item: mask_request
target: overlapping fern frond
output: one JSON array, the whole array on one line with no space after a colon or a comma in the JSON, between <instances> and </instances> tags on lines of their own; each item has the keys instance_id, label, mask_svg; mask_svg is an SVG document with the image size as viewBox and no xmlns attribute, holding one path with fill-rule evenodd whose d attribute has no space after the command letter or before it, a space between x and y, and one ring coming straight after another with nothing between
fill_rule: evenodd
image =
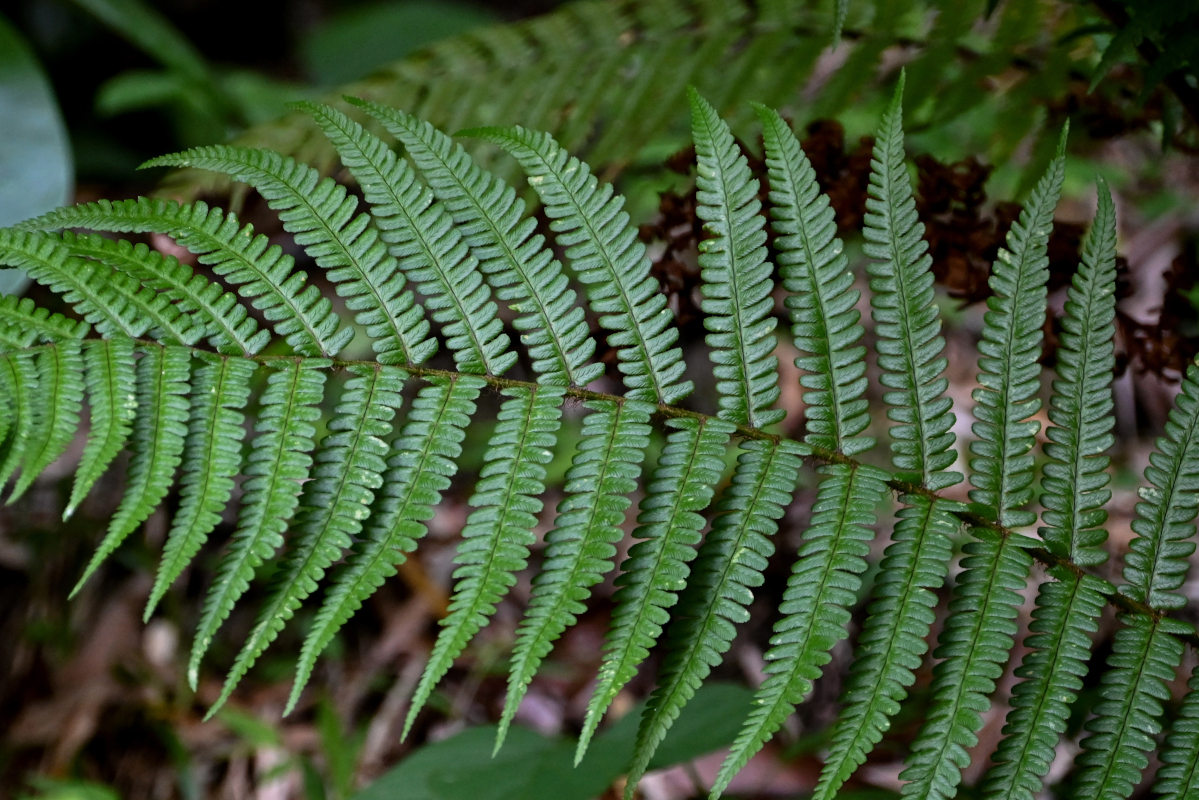
<instances>
[{"instance_id":1,"label":"overlapping fern frond","mask_svg":"<svg viewBox=\"0 0 1199 800\"><path fill-rule=\"evenodd\" d=\"M1010 705L1003 739L978 787L985 798L1037 797L1085 679L1100 687L1071 787L1080 797L1125 798L1143 781L1149 750L1163 746L1157 790L1176 799L1196 792L1199 688L1194 676L1175 704L1169 694L1186 645L1196 643L1180 588L1191 558L1199 489L1199 366L1190 371L1149 467L1119 588L1088 571L1104 561L1107 449L1111 446L1115 216L1106 190L1067 299L1040 468L1037 459L1040 336L1046 311L1046 247L1065 163L1059 154L1033 192L993 269L972 408L955 408L946 393L944 336L904 156L901 82L876 136L865 230L866 273L882 404L872 416L859 281L836 235L832 211L795 136L778 112L758 105L768 171L766 200L725 120L695 91L689 100L697 160L705 346L685 344L620 196L550 135L516 127L470 131L511 153L541 200L557 249L545 242L515 189L474 162L454 140L421 119L367 100L353 103L399 139L397 150L339 109L306 104L362 188L361 200L301 163L266 150L206 147L154 161L216 169L256 187L316 265L309 274L233 216L204 205L145 200L84 203L0 232L0 263L24 268L79 318L8 297L0 305L0 478L16 500L89 422L66 513L73 511L123 448L130 451L128 483L83 581L178 487L178 501L148 603L147 616L209 543L223 515L235 520L202 609L188 669L192 686L222 625L268 565L266 591L214 711L303 606L312 605L289 710L343 626L419 545L470 446L482 454L460 538L449 608L408 712L410 729L446 673L506 600L537 547L545 547L515 639L498 748L540 666L582 613L594 587L616 571L615 606L578 748L581 757L612 703L657 647L658 683L645 709L630 766L629 795L682 709L730 650L773 558L791 565L754 703L711 790L718 797L811 692L862 604L840 716L831 730L816 796L832 800L879 744L906 703L925 715L902 774L904 797L957 797L988 708ZM1036 558L1047 563L1010 701L995 694L1023 629L1018 611ZM796 348L804 425L782 419L778 340ZM197 267L131 243L63 229L165 234L194 255ZM777 545L802 479L816 496L797 553ZM1107 604L1118 608L1121 626L1107 665L1092 664L1090 636ZM927 697L908 698L927 657L939 591L950 595ZM973 415L968 504L958 500L956 416ZM570 456L557 509L545 508L554 455ZM688 376L706 357L714 379L705 395ZM499 398L495 425L474 427L493 394ZM875 537L887 542L863 597ZM1038 471L1043 509L1039 539L1033 538ZM778 331L776 309L786 310L791 330ZM636 541L617 564L626 528ZM597 358L606 339L611 370Z\"/></svg>"}]
</instances>

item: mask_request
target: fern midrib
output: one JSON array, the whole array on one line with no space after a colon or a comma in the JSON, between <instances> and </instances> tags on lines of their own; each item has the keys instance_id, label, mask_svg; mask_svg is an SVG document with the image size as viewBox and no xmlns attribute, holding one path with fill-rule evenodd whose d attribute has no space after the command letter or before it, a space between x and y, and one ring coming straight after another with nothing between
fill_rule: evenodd
<instances>
[{"instance_id":1,"label":"fern midrib","mask_svg":"<svg viewBox=\"0 0 1199 800\"><path fill-rule=\"evenodd\" d=\"M1145 541L1151 541L1153 548L1144 555L1152 558L1151 567L1144 587L1145 595L1145 604L1156 612L1155 617L1161 612L1152 600L1156 590L1159 568L1169 563L1169 558L1162 555L1162 549L1172 540L1166 536L1169 528L1180 524L1169 519L1169 511L1174 508L1176 495L1179 491L1178 485L1183 477L1180 469L1184 466L1185 454L1192 448L1192 442L1199 437L1199 408L1190 414L1189 423L1184 430L1184 438L1175 441L1178 468L1168 473L1168 491L1163 491L1163 496L1158 506L1161 524L1156 536L1151 540L1145 537L1138 537ZM1178 597L1178 590L1167 590L1167 597ZM1195 528L1192 523L1189 536L1193 536ZM1121 591L1126 590L1128 585L1120 586ZM1190 519L1194 518L1193 511Z\"/></svg>"}]
</instances>

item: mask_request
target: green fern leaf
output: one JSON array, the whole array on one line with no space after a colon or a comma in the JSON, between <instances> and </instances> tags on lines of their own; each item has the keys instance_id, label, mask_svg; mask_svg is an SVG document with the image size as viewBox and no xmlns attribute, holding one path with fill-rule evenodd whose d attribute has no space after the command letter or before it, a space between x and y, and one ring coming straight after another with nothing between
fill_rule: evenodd
<instances>
[{"instance_id":1,"label":"green fern leaf","mask_svg":"<svg viewBox=\"0 0 1199 800\"><path fill-rule=\"evenodd\" d=\"M1155 790L1163 800L1185 800L1199 794L1199 667L1195 667L1186 687L1187 691L1170 734L1166 738L1165 745L1160 752L1161 768L1156 777Z\"/></svg>"},{"instance_id":2,"label":"green fern leaf","mask_svg":"<svg viewBox=\"0 0 1199 800\"><path fill-rule=\"evenodd\" d=\"M589 304L609 331L609 343L618 348L619 365L631 399L670 404L692 392L692 382L683 378L685 367L679 347L675 346L679 335L665 301L650 273L650 262L623 208L624 201L608 183L601 186L586 165L564 151L548 134L532 132L519 127L480 129L463 133L490 141L508 150L519 162L540 197L559 243L564 246L579 279L587 285Z\"/></svg>"},{"instance_id":3,"label":"green fern leaf","mask_svg":"<svg viewBox=\"0 0 1199 800\"><path fill-rule=\"evenodd\" d=\"M435 127L400 111L349 98L377 119L402 142L476 258L481 269L499 297L519 313L513 324L532 360L532 368L543 377L542 382L585 386L602 374L603 365L587 363L596 350L581 309L560 264L544 246L543 236L535 234L536 221L523 216L525 205L508 184L477 166L459 145Z\"/></svg>"},{"instance_id":4,"label":"green fern leaf","mask_svg":"<svg viewBox=\"0 0 1199 800\"><path fill-rule=\"evenodd\" d=\"M199 665L217 630L247 588L256 568L283 546L283 533L289 526L298 504L302 485L309 477L315 440L315 424L321 417L320 409L329 362L315 359L275 362L276 371L269 377L267 387L261 398L255 437L243 471L247 478L238 527L225 554L216 568L216 577L208 592L196 631L188 668L189 682L194 691L198 681Z\"/></svg>"},{"instance_id":5,"label":"green fern leaf","mask_svg":"<svg viewBox=\"0 0 1199 800\"><path fill-rule=\"evenodd\" d=\"M165 256L141 243L134 245L125 240L115 240L95 235L74 235L63 231L61 235L72 255L98 260L137 280L140 285L159 291L196 331L187 333L192 343L202 335L207 337L219 351L234 354L253 354L269 342L269 333L259 329L257 323L237 301L235 297L215 283L199 276L172 256Z\"/></svg>"},{"instance_id":6,"label":"green fern leaf","mask_svg":"<svg viewBox=\"0 0 1199 800\"><path fill-rule=\"evenodd\" d=\"M133 447L126 491L110 523L106 534L70 595L75 595L100 564L117 548L124 538L147 518L169 491L184 448L189 404L188 396L191 352L188 348L150 346L143 349L136 370L138 413L133 420Z\"/></svg>"},{"instance_id":7,"label":"green fern leaf","mask_svg":"<svg viewBox=\"0 0 1199 800\"><path fill-rule=\"evenodd\" d=\"M708 505L724 468L723 455L734 426L715 418L675 418L667 423L673 428L641 502L638 526L633 536L642 540L630 549L617 582L616 606L606 641L604 657L576 751L576 764L581 760L603 714L634 673L660 635L669 615L667 610L677 602L678 593L686 586L690 561L694 559L705 519L700 514Z\"/></svg>"},{"instance_id":8,"label":"green fern leaf","mask_svg":"<svg viewBox=\"0 0 1199 800\"><path fill-rule=\"evenodd\" d=\"M38 379L38 402L35 411L34 424L22 463L20 476L6 502L11 504L27 490L37 476L66 450L78 427L84 391L84 369L80 341L71 340L46 346L37 355Z\"/></svg>"},{"instance_id":9,"label":"green fern leaf","mask_svg":"<svg viewBox=\"0 0 1199 800\"><path fill-rule=\"evenodd\" d=\"M551 460L561 420L561 404L566 389L558 386L538 386L535 391L521 386L504 390L509 398L500 409L498 424L489 444L475 492L469 503L473 508L462 533L462 540L455 558L455 590L441 631L412 700L403 731L405 737L431 693L457 657L494 612L499 601L516 582L515 573L525 567L534 537L533 530L542 507L546 465Z\"/></svg>"},{"instance_id":10,"label":"green fern leaf","mask_svg":"<svg viewBox=\"0 0 1199 800\"><path fill-rule=\"evenodd\" d=\"M61 238L37 232L23 232L3 228L0 232L0 263L24 270L35 280L62 297L100 333L107 336L120 335L136 338L143 336L154 324L150 311L154 307L153 293L144 289L137 303L138 288L135 282L98 263L72 256Z\"/></svg>"},{"instance_id":11,"label":"green fern leaf","mask_svg":"<svg viewBox=\"0 0 1199 800\"><path fill-rule=\"evenodd\" d=\"M296 670L296 679L284 714L292 712L318 658L342 626L403 562L426 531L425 523L434 516L436 506L455 472L465 431L475 411L475 401L485 382L469 376L432 377L414 400L406 422L389 458L384 483L360 538L346 564L331 581L325 599L305 639Z\"/></svg>"},{"instance_id":12,"label":"green fern leaf","mask_svg":"<svg viewBox=\"0 0 1199 800\"><path fill-rule=\"evenodd\" d=\"M618 543L623 537L622 523L637 485L651 430L649 422L653 407L637 401L594 400L585 404L593 412L584 419L578 447L565 478L566 497L559 505L554 526L546 536L546 555L541 569L533 580L532 592L525 616L518 629L511 664L506 702L497 732L496 747L498 751L533 676L559 636L575 622L593 588L612 569Z\"/></svg>"},{"instance_id":13,"label":"green fern leaf","mask_svg":"<svg viewBox=\"0 0 1199 800\"><path fill-rule=\"evenodd\" d=\"M1030 418L1039 410L1039 353L1046 308L1047 245L1064 175L1064 158L1059 155L1035 189L992 267L988 305L981 340L973 429L970 497L983 516L1009 528L1035 523L1036 515L1021 508L1031 500L1034 475L1032 450L1040 423ZM942 659L935 668L931 706L924 726L911 747L907 768L901 774L903 796L941 800L954 796L983 722L981 715L1013 647L1020 596L1033 560L1024 550L1034 542L1024 537L975 527L974 534L980 541L968 543L950 612L935 656Z\"/></svg>"},{"instance_id":14,"label":"green fern leaf","mask_svg":"<svg viewBox=\"0 0 1199 800\"><path fill-rule=\"evenodd\" d=\"M868 616L858 641L857 657L851 667L844 699L847 705L833 728L831 749L813 796L814 800L830 800L877 743L912 683L928 646L925 639L933 621L936 598L930 590L944 583L952 555L952 537L959 525L951 510L954 506L943 501L930 502L921 496L904 496L907 507L900 509L890 544L885 551Z\"/></svg>"},{"instance_id":15,"label":"green fern leaf","mask_svg":"<svg viewBox=\"0 0 1199 800\"><path fill-rule=\"evenodd\" d=\"M5 437L0 439L0 445L6 445L0 465L0 489L4 486L23 461L36 424L38 409L35 399L40 377L33 352L25 351L4 356L0 377L4 384L5 396L11 398L5 409Z\"/></svg>"},{"instance_id":16,"label":"green fern leaf","mask_svg":"<svg viewBox=\"0 0 1199 800\"><path fill-rule=\"evenodd\" d=\"M692 125L697 157L697 216L704 221L708 237L700 243L699 262L701 266L704 322L709 331L706 337L717 383L720 418L759 429L783 419L784 411L770 408L780 395L775 348L772 287L773 266L766 258L764 221L757 195L760 188L727 125L693 88L690 92Z\"/></svg>"},{"instance_id":17,"label":"green fern leaf","mask_svg":"<svg viewBox=\"0 0 1199 800\"><path fill-rule=\"evenodd\" d=\"M1095 708L1095 715L1086 725L1091 734L1082 741L1083 751L1075 762L1081 769L1076 779L1075 796L1107 800L1121 800L1131 795L1149 761L1147 753L1157 749L1155 738L1162 730L1163 703L1170 697L1169 686L1182 659L1183 645L1175 636L1194 632L1189 626L1167 619L1157 619L1144 615L1120 615L1124 626L1117 631L1108 663L1109 668L1103 675L1099 689L1101 699Z\"/></svg>"},{"instance_id":18,"label":"green fern leaf","mask_svg":"<svg viewBox=\"0 0 1199 800\"><path fill-rule=\"evenodd\" d=\"M270 246L266 237L254 234L251 226L242 227L235 216L200 202L184 205L166 200L140 198L122 201L103 200L60 209L21 224L25 228L83 227L101 231L162 233L170 236L252 303L299 356L331 355L341 350L353 335L353 329L342 328L329 300L314 286L307 285L305 273L293 270L293 259L276 246ZM240 331L245 310L231 298L212 301L214 312ZM247 339L249 347L258 347L256 339Z\"/></svg>"},{"instance_id":19,"label":"green fern leaf","mask_svg":"<svg viewBox=\"0 0 1199 800\"><path fill-rule=\"evenodd\" d=\"M955 461L952 402L943 395L948 382L942 375L947 365L934 296L931 260L916 211L909 178L904 162L902 119L903 80L902 75L888 112L884 116L876 136L866 208L863 250L872 260L869 266L872 315L876 324L878 360L888 408L887 415L894 423L891 429L892 461L903 477L908 477L929 489L939 490L961 481L961 474L945 470Z\"/></svg>"},{"instance_id":20,"label":"green fern leaf","mask_svg":"<svg viewBox=\"0 0 1199 800\"><path fill-rule=\"evenodd\" d=\"M875 522L875 510L888 492L884 472L866 465L854 466L836 464L819 467L823 476L813 508L813 516L792 569L780 609L783 616L776 622L766 657L766 679L755 694L752 709L723 764L712 789L712 797L718 797L749 760L778 729L809 691L830 658L830 650L847 635L851 608L856 603Z\"/></svg>"},{"instance_id":21,"label":"green fern leaf","mask_svg":"<svg viewBox=\"0 0 1199 800\"><path fill-rule=\"evenodd\" d=\"M137 407L137 383L135 371L134 345L131 339L119 338L87 341L83 353L86 369L85 378L91 417L88 440L77 468L70 498L64 512L64 519L71 515L124 446L130 434Z\"/></svg>"},{"instance_id":22,"label":"green fern leaf","mask_svg":"<svg viewBox=\"0 0 1199 800\"><path fill-rule=\"evenodd\" d=\"M633 760L626 785L626 800L630 797L655 752L683 708L732 645L736 625L748 621L754 590L764 582L763 573L774 550L772 539L796 486L801 461L793 445L748 441L743 444L731 486L716 507L717 516L698 553L692 575L680 597L667 638L664 661L658 673L657 687L647 704L637 736Z\"/></svg>"},{"instance_id":23,"label":"green fern leaf","mask_svg":"<svg viewBox=\"0 0 1199 800\"><path fill-rule=\"evenodd\" d=\"M1044 789L1042 782L1055 757L1059 737L1065 732L1071 706L1081 690L1091 655L1090 635L1098 631L1098 618L1113 587L1106 582L1089 575L1080 576L1064 568L1056 568L1050 572L1054 580L1043 582L1038 593L1026 645L1030 650L1014 674L1021 680L1013 690L1003 738L993 757L995 763L983 780L984 796L990 800L998 798L1032 800Z\"/></svg>"},{"instance_id":24,"label":"green fern leaf","mask_svg":"<svg viewBox=\"0 0 1199 800\"><path fill-rule=\"evenodd\" d=\"M13 350L23 349L38 341L54 342L70 339L83 339L91 328L85 321L73 319L37 306L32 299L0 294L0 346Z\"/></svg>"},{"instance_id":25,"label":"green fern leaf","mask_svg":"<svg viewBox=\"0 0 1199 800\"><path fill-rule=\"evenodd\" d=\"M382 142L344 114L328 106L300 105L317 120L319 126L335 145L343 161L361 187L382 238L401 267L422 293L434 319L443 324L448 345L460 370L501 375L516 361L488 290L472 257L442 205L433 202L432 193L417 181L411 169Z\"/></svg>"},{"instance_id":26,"label":"green fern leaf","mask_svg":"<svg viewBox=\"0 0 1199 800\"><path fill-rule=\"evenodd\" d=\"M1082 262L1068 293L1057 355L1058 375L1050 402L1042 496L1045 525L1039 529L1050 550L1079 564L1095 565L1104 562L1104 505L1112 494L1106 487L1107 450L1114 442L1111 385L1114 362L1115 216L1110 194L1101 180L1097 216L1084 244ZM1090 649L1088 634L1097 630L1097 618L1112 587L1103 581L1056 567L1052 572L1058 582L1043 584L1037 598L1028 654L1016 674L1025 679L1015 687L1004 738L994 756L995 766L983 780L987 798L1033 798L1042 788L1041 783L1055 755L1057 739L1065 730L1070 707L1080 691Z\"/></svg>"},{"instance_id":27,"label":"green fern leaf","mask_svg":"<svg viewBox=\"0 0 1199 800\"><path fill-rule=\"evenodd\" d=\"M258 365L233 356L207 360L196 372L191 388L197 399L192 408L182 466L181 499L166 539L156 578L143 616L148 620L158 602L199 550L221 518L221 512L229 502L234 486L234 479L242 464L241 441L244 437L242 410L249 399L251 380Z\"/></svg>"},{"instance_id":28,"label":"green fern leaf","mask_svg":"<svg viewBox=\"0 0 1199 800\"><path fill-rule=\"evenodd\" d=\"M222 706L240 680L313 590L331 563L338 559L357 535L382 482L388 446L384 439L391 433L391 420L402 402L401 393L407 374L398 369L380 365L353 365L348 368L351 376L329 423L327 432L315 454L311 479L304 486L300 513L291 525L295 538L277 573L268 598L229 673L220 696L207 713L209 718Z\"/></svg>"},{"instance_id":29,"label":"green fern leaf","mask_svg":"<svg viewBox=\"0 0 1199 800\"><path fill-rule=\"evenodd\" d=\"M421 364L435 352L436 344L428 335L429 328L405 283L367 214L356 214L357 200L347 194L346 188L329 179L321 180L315 169L267 150L214 145L153 159L142 166L187 166L225 173L258 189L286 228L326 272L349 309L356 312L354 320L366 329L380 364Z\"/></svg>"},{"instance_id":30,"label":"green fern leaf","mask_svg":"<svg viewBox=\"0 0 1199 800\"><path fill-rule=\"evenodd\" d=\"M827 196L819 191L816 175L792 131L777 112L758 105L757 111L764 130L765 157L768 169L773 227L778 236L775 245L784 288L791 294L785 299L791 318L794 343L803 354L794 363L807 374L801 376L807 428L804 441L813 446L851 456L874 446L874 438L860 435L869 425L865 396L865 348L859 344L864 332L856 306L859 298L841 241L836 236L835 217Z\"/></svg>"}]
</instances>

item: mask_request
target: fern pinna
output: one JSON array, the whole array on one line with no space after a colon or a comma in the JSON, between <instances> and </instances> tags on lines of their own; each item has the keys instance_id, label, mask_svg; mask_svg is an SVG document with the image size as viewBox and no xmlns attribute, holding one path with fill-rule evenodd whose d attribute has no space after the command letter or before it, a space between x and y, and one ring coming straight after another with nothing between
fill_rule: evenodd
<instances>
[{"instance_id":1,"label":"fern pinna","mask_svg":"<svg viewBox=\"0 0 1199 800\"><path fill-rule=\"evenodd\" d=\"M1082 751L1064 783L1071 796L1130 797L1158 750L1156 792L1179 800L1199 793L1199 677L1173 697L1186 646L1197 642L1180 589L1190 562L1199 492L1199 366L1190 369L1147 471L1120 586L1091 572L1103 562L1112 412L1115 216L1106 186L1067 298L1043 433L1039 357L1047 300L1046 247L1064 174L1064 145L1033 193L993 267L972 408L954 408L947 394L945 339L902 147L902 81L877 133L863 236L881 411L872 415L860 289L813 170L786 121L758 105L769 189L766 195L722 117L695 91L690 96L703 241L699 255L706 349L685 346L620 196L548 135L516 127L467 131L513 155L540 199L553 241L546 242L516 189L478 166L453 138L405 112L360 100L352 103L399 140L395 149L341 110L304 104L361 188L362 199L301 163L268 151L212 145L150 162L215 170L254 186L315 263L336 301L253 228L206 204L145 199L79 204L0 232L0 257L61 297L74 318L13 297L0 300L0 476L15 501L89 423L66 514L73 512L122 449L130 450L127 487L81 583L179 486L147 616L194 559L231 505L237 517L200 614L187 676L194 688L205 654L259 572L270 566L265 597L213 712L303 605L314 609L300 652L290 709L339 630L418 546L461 464L487 393L499 397L459 542L449 608L407 716L409 729L454 661L489 622L530 560L545 522L544 551L516 637L496 747L500 746L533 676L604 577L616 571L615 609L579 743L580 759L608 709L656 646L662 657L630 767L629 794L682 709L729 651L772 558L792 565L755 699L711 791L718 797L807 697L841 641L853 638L851 666L815 795L835 798L908 704L926 719L907 749L903 796L955 798L968 774L983 798L1031 798L1040 794L1062 737L1079 736ZM779 338L794 346L805 411L802 437L790 438L780 407ZM816 496L797 553L777 551L776 540L800 481L811 479ZM67 230L167 235L194 256L195 266L126 241ZM1008 708L1004 734L985 769L972 770L985 712ZM1091 636L1110 605L1120 625L1106 664L1093 663ZM683 356L710 359L715 397L697 396ZM544 508L551 459L570 452L558 508ZM1020 614L1036 560L1047 568L1026 626ZM1011 694L996 687L1023 640ZM948 614L932 642L938 591L949 592ZM932 650L929 690L908 697ZM956 417L972 417L972 441L958 444ZM882 528L882 557L869 581L871 545ZM1098 688L1090 709L1074 707L1088 680ZM776 331L779 299L790 323L789 338ZM865 622L852 638L852 612L861 606ZM616 563L627 529L636 541ZM606 339L615 369L598 360Z\"/></svg>"}]
</instances>

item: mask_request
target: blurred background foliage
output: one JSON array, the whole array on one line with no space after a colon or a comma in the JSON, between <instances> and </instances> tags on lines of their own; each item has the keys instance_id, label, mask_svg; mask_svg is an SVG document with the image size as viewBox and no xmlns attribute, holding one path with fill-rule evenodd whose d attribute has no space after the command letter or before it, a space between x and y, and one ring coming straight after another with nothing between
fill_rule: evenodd
<instances>
[{"instance_id":1,"label":"blurred background foliage","mask_svg":"<svg viewBox=\"0 0 1199 800\"><path fill-rule=\"evenodd\" d=\"M655 269L685 331L699 331L694 250L699 235L687 158L686 85L695 85L731 120L752 158L757 149L749 100L778 106L792 119L835 207L843 234L860 227L872 131L900 66L907 68L906 124L924 218L954 335L973 341L991 260L1032 178L1041 172L1067 119L1071 125L1069 174L1051 257L1057 279L1073 270L1094 174L1103 175L1118 192L1122 227L1120 464L1125 476L1138 471L1172 396L1179 370L1196 354L1199 257L1199 4L1162 0L852 0L836 43L833 0L515 0L511 2L294 0L8 0L0 15L0 226L69 201L157 192L232 204L270 234L278 231L247 194L195 173L138 173L142 160L185 147L227 139L279 149L333 172L332 152L287 102L356 95L405 108L451 131L472 125L515 123L549 130L630 196L630 211L656 246ZM435 630L466 498L450 496L431 532L436 543L348 626L321 667L321 690L287 720L279 719L293 659L287 641L253 673L237 706L201 723L220 681L214 675L192 696L178 664L178 633L191 628L203 579L193 575L147 627L138 618L169 505L75 603L65 600L115 493L99 491L68 524L57 519L69 469L52 472L20 504L0 511L0 720L0 796L39 798L326 798L403 796L417 798L588 797L616 790L628 731L614 725L598 759L568 774L569 745L606 628L608 608L599 602L531 691L515 738L497 761L490 761L491 732L481 727L497 716L513 620L503 615L434 699L440 713L401 745L396 729ZM681 765L645 780L643 793L654 800L702 796L704 753L731 739L717 721L739 718L744 691L719 684L692 706L712 716L680 722L658 766ZM800 711L805 732L768 748L743 775L740 798L790 796L807 788L836 686L834 678ZM769 627L754 624L719 675L742 685L754 680ZM884 768L847 789L847 798L894 797ZM787 576L769 574L762 605L774 607ZM18 292L24 285L12 272L0 273L0 291ZM969 365L950 377L969 396ZM500 169L511 168L484 148L477 156Z\"/></svg>"}]
</instances>

